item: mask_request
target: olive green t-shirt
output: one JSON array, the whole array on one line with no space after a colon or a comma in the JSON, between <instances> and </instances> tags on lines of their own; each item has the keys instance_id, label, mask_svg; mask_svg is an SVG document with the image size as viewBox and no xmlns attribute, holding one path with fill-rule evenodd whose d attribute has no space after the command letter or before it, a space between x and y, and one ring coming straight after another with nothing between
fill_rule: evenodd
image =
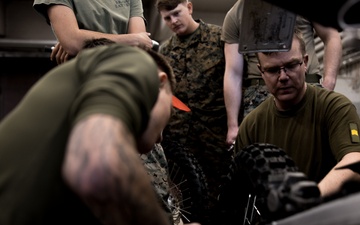
<instances>
[{"instance_id":1,"label":"olive green t-shirt","mask_svg":"<svg viewBox=\"0 0 360 225\"><path fill-rule=\"evenodd\" d=\"M287 111L278 111L275 105L273 96L269 97L249 114L245 118L241 124L236 142L236 150L239 151L246 146L255 143L268 143L273 144L283 149L295 162L301 171L308 175L309 178L315 181L320 181L336 164L346 154L350 152L360 152L360 146L358 132L360 125L360 121L355 106L344 96L338 93L322 88L308 85L305 96L299 104L291 110Z\"/></svg>"},{"instance_id":2,"label":"olive green t-shirt","mask_svg":"<svg viewBox=\"0 0 360 225\"><path fill-rule=\"evenodd\" d=\"M78 198L65 184L60 173L67 142L72 126L79 120L89 115L96 114L105 114L114 116L125 123L135 138L139 138L147 126L151 110L157 99L159 87L159 80L156 64L146 52L137 48L117 44L84 50L75 58L66 63L56 67L41 78L29 91L15 109L6 116L0 124L0 224L99 224L90 212Z\"/></svg>"}]
</instances>

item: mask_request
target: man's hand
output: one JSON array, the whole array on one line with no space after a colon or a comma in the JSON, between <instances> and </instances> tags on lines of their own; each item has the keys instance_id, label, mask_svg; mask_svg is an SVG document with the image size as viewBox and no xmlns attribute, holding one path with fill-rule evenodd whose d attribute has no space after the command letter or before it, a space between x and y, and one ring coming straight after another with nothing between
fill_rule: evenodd
<instances>
[{"instance_id":1,"label":"man's hand","mask_svg":"<svg viewBox=\"0 0 360 225\"><path fill-rule=\"evenodd\" d=\"M134 46L136 46L142 48L151 48L153 47L153 43L151 38L150 37L150 33L146 32L142 32L138 33L133 33L128 35L132 35L132 41L131 45Z\"/></svg>"},{"instance_id":2,"label":"man's hand","mask_svg":"<svg viewBox=\"0 0 360 225\"><path fill-rule=\"evenodd\" d=\"M226 143L229 147L233 145L236 139L238 132L239 128L236 126L234 127L229 127L228 130L227 134Z\"/></svg>"},{"instance_id":3,"label":"man's hand","mask_svg":"<svg viewBox=\"0 0 360 225\"><path fill-rule=\"evenodd\" d=\"M52 50L50 57L51 62L52 61L56 61L58 63L56 64L61 64L65 62L71 58L71 57L64 49L60 44L61 43L57 43Z\"/></svg>"}]
</instances>

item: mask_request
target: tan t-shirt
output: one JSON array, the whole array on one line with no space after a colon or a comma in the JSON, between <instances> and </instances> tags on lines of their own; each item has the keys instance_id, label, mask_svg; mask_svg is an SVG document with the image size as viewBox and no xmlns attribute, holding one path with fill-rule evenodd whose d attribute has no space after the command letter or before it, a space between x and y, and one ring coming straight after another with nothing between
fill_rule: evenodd
<instances>
[{"instance_id":1,"label":"tan t-shirt","mask_svg":"<svg viewBox=\"0 0 360 225\"><path fill-rule=\"evenodd\" d=\"M222 28L222 34L221 39L226 43L232 44L235 43L239 43L240 34L241 30L242 16L242 12L244 5L244 0L238 0L233 6L227 13L224 20ZM307 74L320 74L319 63L315 50L314 35L314 29L311 22L305 18L297 15L296 20L296 26L298 26L302 33L306 46L306 51L309 57L308 67ZM249 78L261 78L261 74L257 66L258 61L254 53L245 54L245 58L247 63L247 73L245 76Z\"/></svg>"},{"instance_id":2,"label":"tan t-shirt","mask_svg":"<svg viewBox=\"0 0 360 225\"><path fill-rule=\"evenodd\" d=\"M131 17L140 17L144 18L143 13L142 0L121 0L117 1L101 0L96 1L94 0L34 0L33 6L36 11L46 18L46 19L49 24L49 19L47 13L48 6L54 4L67 6L73 10L77 20L80 29L90 30L104 33L119 34L124 34L128 33L128 22Z\"/></svg>"}]
</instances>

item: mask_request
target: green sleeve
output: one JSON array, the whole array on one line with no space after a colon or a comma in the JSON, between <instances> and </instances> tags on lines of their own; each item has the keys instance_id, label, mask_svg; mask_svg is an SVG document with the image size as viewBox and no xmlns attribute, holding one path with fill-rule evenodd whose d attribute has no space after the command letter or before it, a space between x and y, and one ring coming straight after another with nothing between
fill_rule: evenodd
<instances>
[{"instance_id":1,"label":"green sleeve","mask_svg":"<svg viewBox=\"0 0 360 225\"><path fill-rule=\"evenodd\" d=\"M157 99L159 87L159 81L157 67L155 63L149 55L143 50L133 47L116 44L109 46L103 46L93 49L85 50L77 56L77 71L83 84L73 104L71 111L71 116L75 122L88 115L95 114L109 114L121 119L136 136L141 134L146 127L150 116L150 113Z\"/></svg>"}]
</instances>

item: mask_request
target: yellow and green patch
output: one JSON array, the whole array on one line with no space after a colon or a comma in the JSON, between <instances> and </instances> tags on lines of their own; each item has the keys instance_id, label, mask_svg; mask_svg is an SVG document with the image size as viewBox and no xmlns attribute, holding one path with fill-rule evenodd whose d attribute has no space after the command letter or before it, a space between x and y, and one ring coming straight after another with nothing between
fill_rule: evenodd
<instances>
[{"instance_id":1,"label":"yellow and green patch","mask_svg":"<svg viewBox=\"0 0 360 225\"><path fill-rule=\"evenodd\" d=\"M353 143L359 143L360 141L359 132L357 124L353 123L350 123L350 129L351 139Z\"/></svg>"}]
</instances>

